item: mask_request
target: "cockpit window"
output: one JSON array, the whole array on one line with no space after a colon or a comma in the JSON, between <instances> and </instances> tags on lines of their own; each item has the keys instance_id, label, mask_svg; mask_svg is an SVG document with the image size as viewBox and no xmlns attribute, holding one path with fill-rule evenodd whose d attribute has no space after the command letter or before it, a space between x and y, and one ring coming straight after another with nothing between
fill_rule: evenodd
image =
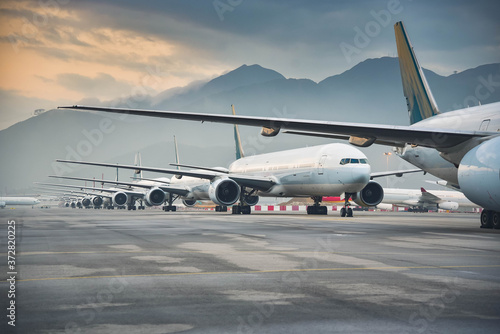
<instances>
[{"instance_id":1,"label":"cockpit window","mask_svg":"<svg viewBox=\"0 0 500 334\"><path fill-rule=\"evenodd\" d=\"M353 164L368 164L367 159L360 159L348 158L344 158L340 160L340 165Z\"/></svg>"}]
</instances>

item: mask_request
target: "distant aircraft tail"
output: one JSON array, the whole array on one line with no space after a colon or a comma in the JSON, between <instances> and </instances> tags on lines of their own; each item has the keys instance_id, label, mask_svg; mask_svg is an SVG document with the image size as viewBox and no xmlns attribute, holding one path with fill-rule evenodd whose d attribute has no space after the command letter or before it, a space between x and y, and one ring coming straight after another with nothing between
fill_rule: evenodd
<instances>
[{"instance_id":1,"label":"distant aircraft tail","mask_svg":"<svg viewBox=\"0 0 500 334\"><path fill-rule=\"evenodd\" d=\"M404 26L402 22L397 22L394 27L401 75L404 95L405 95L411 124L417 123L422 120L439 114L439 110L422 70L418 62Z\"/></svg>"},{"instance_id":2,"label":"distant aircraft tail","mask_svg":"<svg viewBox=\"0 0 500 334\"><path fill-rule=\"evenodd\" d=\"M137 179L141 179L143 178L143 174L141 169L136 169L138 170L134 170L134 173L132 179L136 180ZM140 152L137 152L135 156L134 166L140 166L138 167L142 166L141 156Z\"/></svg>"},{"instance_id":3,"label":"distant aircraft tail","mask_svg":"<svg viewBox=\"0 0 500 334\"><path fill-rule=\"evenodd\" d=\"M180 163L178 148L177 139L176 141L176 137L175 135L173 136L174 140L175 150L175 154L176 164L179 165ZM177 166L177 169L180 170L180 166Z\"/></svg>"},{"instance_id":4,"label":"distant aircraft tail","mask_svg":"<svg viewBox=\"0 0 500 334\"><path fill-rule=\"evenodd\" d=\"M236 123L234 126L234 135L236 150L236 158L237 160L242 158L245 156L244 153L241 143L241 140L238 126ZM234 105L232 105L231 104L233 116L235 113Z\"/></svg>"}]
</instances>

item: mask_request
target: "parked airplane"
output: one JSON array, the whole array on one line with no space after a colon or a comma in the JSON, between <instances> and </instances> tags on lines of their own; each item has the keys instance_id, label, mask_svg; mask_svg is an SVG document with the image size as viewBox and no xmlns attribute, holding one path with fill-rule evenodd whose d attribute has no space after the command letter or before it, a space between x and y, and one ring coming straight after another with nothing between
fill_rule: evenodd
<instances>
[{"instance_id":1,"label":"parked airplane","mask_svg":"<svg viewBox=\"0 0 500 334\"><path fill-rule=\"evenodd\" d=\"M401 126L276 118L192 113L173 111L161 111L84 106L70 106L61 108L89 110L197 121L262 126L262 135L275 136L282 130L303 131L338 139L346 139L355 146L368 147L375 143L399 147L399 153L401 157L432 174L458 186L468 199L484 208L481 217L481 226L500 228L500 156L498 148L500 144L500 102L444 113L440 113L412 47L402 22L398 22L394 25L404 93L410 117L411 126ZM420 151L430 153L419 162Z\"/></svg>"},{"instance_id":2,"label":"parked airplane","mask_svg":"<svg viewBox=\"0 0 500 334\"><path fill-rule=\"evenodd\" d=\"M33 197L0 197L0 208L4 208L7 206L13 206L30 205L32 206L40 203L41 202L37 199Z\"/></svg>"},{"instance_id":3,"label":"parked airplane","mask_svg":"<svg viewBox=\"0 0 500 334\"><path fill-rule=\"evenodd\" d=\"M368 206L379 204L383 197L382 187L371 179L378 177L421 171L421 169L389 172L372 173L366 157L361 151L349 145L336 143L276 152L241 158L233 162L228 169L218 168L209 168L186 165L179 166L197 169L188 171L175 169L140 167L143 171L163 173L186 176L210 180L210 183L197 184L190 190L199 198L206 197L218 205L227 206L240 202L233 210L250 213L250 207L258 196L285 197L312 197L316 204L308 207L308 214L326 214L326 207L320 205L323 196L346 194L345 206L341 212L342 216L352 216L352 210L348 208L350 195L356 197ZM138 166L79 161L56 160L60 162L128 169L134 169ZM172 178L169 186L175 186L182 179ZM183 181L182 186L187 186Z\"/></svg>"},{"instance_id":4,"label":"parked airplane","mask_svg":"<svg viewBox=\"0 0 500 334\"><path fill-rule=\"evenodd\" d=\"M411 207L410 211L425 211L431 209L456 210L460 208L477 208L478 206L467 199L463 193L456 191L441 190L433 191L427 191L423 187L419 190L413 189L404 189L384 188L384 198L381 204L388 204L405 207Z\"/></svg>"}]
</instances>

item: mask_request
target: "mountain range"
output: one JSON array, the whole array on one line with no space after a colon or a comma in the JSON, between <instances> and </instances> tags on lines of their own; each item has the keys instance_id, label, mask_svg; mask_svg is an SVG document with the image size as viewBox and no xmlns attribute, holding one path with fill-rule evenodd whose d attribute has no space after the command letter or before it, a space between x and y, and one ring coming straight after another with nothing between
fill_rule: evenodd
<instances>
[{"instance_id":1,"label":"mountain range","mask_svg":"<svg viewBox=\"0 0 500 334\"><path fill-rule=\"evenodd\" d=\"M181 162L207 166L227 166L234 158L234 146L231 127L223 124L204 124L182 121L54 109L0 131L0 151L3 172L0 177L0 193L16 194L33 193L33 181L47 181L47 175L58 174L114 179L115 171L60 165L53 160L63 158L131 164L137 151L141 152L144 165L165 167L174 160L173 134L179 142ZM103 104L119 107L129 107L164 110L178 110L208 113L231 113L230 105L234 103L237 114L250 115L405 125L409 124L397 58L384 57L363 61L342 74L330 76L320 82L304 79L286 78L278 72L255 65L245 65L207 82L198 82L186 87L166 91L154 96L138 99L132 96L125 100L119 99ZM444 112L474 105L500 101L500 63L484 65L448 76L442 76L428 70L424 71L439 107ZM330 140L283 135L272 138L261 137L257 128L241 127L244 148L248 155L329 142ZM370 158L373 170L384 170L389 167L400 168L406 164L392 157L390 162L381 154L391 149L386 147L372 147L363 151ZM400 187L411 185L408 181L401 181ZM127 173L123 172L119 179L128 179Z\"/></svg>"}]
</instances>

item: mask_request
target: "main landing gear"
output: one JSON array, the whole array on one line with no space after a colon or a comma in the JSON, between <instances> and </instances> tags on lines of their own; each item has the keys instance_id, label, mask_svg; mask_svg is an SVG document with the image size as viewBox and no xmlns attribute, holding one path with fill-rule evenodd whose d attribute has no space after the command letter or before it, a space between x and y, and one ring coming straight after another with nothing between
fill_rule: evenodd
<instances>
[{"instance_id":1,"label":"main landing gear","mask_svg":"<svg viewBox=\"0 0 500 334\"><path fill-rule=\"evenodd\" d=\"M481 228L489 228L500 229L500 212L496 212L491 210L483 210L481 214L480 221L481 219Z\"/></svg>"},{"instance_id":2,"label":"main landing gear","mask_svg":"<svg viewBox=\"0 0 500 334\"><path fill-rule=\"evenodd\" d=\"M218 212L227 212L228 210L227 206L224 206L218 205L215 207L215 211Z\"/></svg>"},{"instance_id":3,"label":"main landing gear","mask_svg":"<svg viewBox=\"0 0 500 334\"><path fill-rule=\"evenodd\" d=\"M251 207L252 206L248 205L247 200L251 199L253 194L254 194L255 190L253 190L249 192L244 188L242 188L240 193L240 197L239 202L237 205L233 205L232 208L232 214L251 214ZM252 205L257 204L256 200Z\"/></svg>"},{"instance_id":4,"label":"main landing gear","mask_svg":"<svg viewBox=\"0 0 500 334\"><path fill-rule=\"evenodd\" d=\"M171 212L175 212L176 211L176 207L177 206L173 205L174 200L178 198L178 196L176 197L175 198L172 194L168 193L167 195L167 199L168 205L165 205L162 207L163 211L168 212L173 211Z\"/></svg>"},{"instance_id":5,"label":"main landing gear","mask_svg":"<svg viewBox=\"0 0 500 334\"><path fill-rule=\"evenodd\" d=\"M349 207L349 202L351 195L351 194L346 193L345 196L345 201L343 209L342 207L340 213L341 213L341 217L353 217L353 212L352 208Z\"/></svg>"},{"instance_id":6,"label":"main landing gear","mask_svg":"<svg viewBox=\"0 0 500 334\"><path fill-rule=\"evenodd\" d=\"M238 205L234 205L232 208L232 214L251 214L251 206L247 205L243 205L239 204Z\"/></svg>"},{"instance_id":7,"label":"main landing gear","mask_svg":"<svg viewBox=\"0 0 500 334\"><path fill-rule=\"evenodd\" d=\"M314 205L310 206L307 206L307 214L322 215L327 215L327 207L325 206L321 206L320 203L322 199L322 197L320 196L312 196L314 197L310 197L314 200Z\"/></svg>"}]
</instances>

